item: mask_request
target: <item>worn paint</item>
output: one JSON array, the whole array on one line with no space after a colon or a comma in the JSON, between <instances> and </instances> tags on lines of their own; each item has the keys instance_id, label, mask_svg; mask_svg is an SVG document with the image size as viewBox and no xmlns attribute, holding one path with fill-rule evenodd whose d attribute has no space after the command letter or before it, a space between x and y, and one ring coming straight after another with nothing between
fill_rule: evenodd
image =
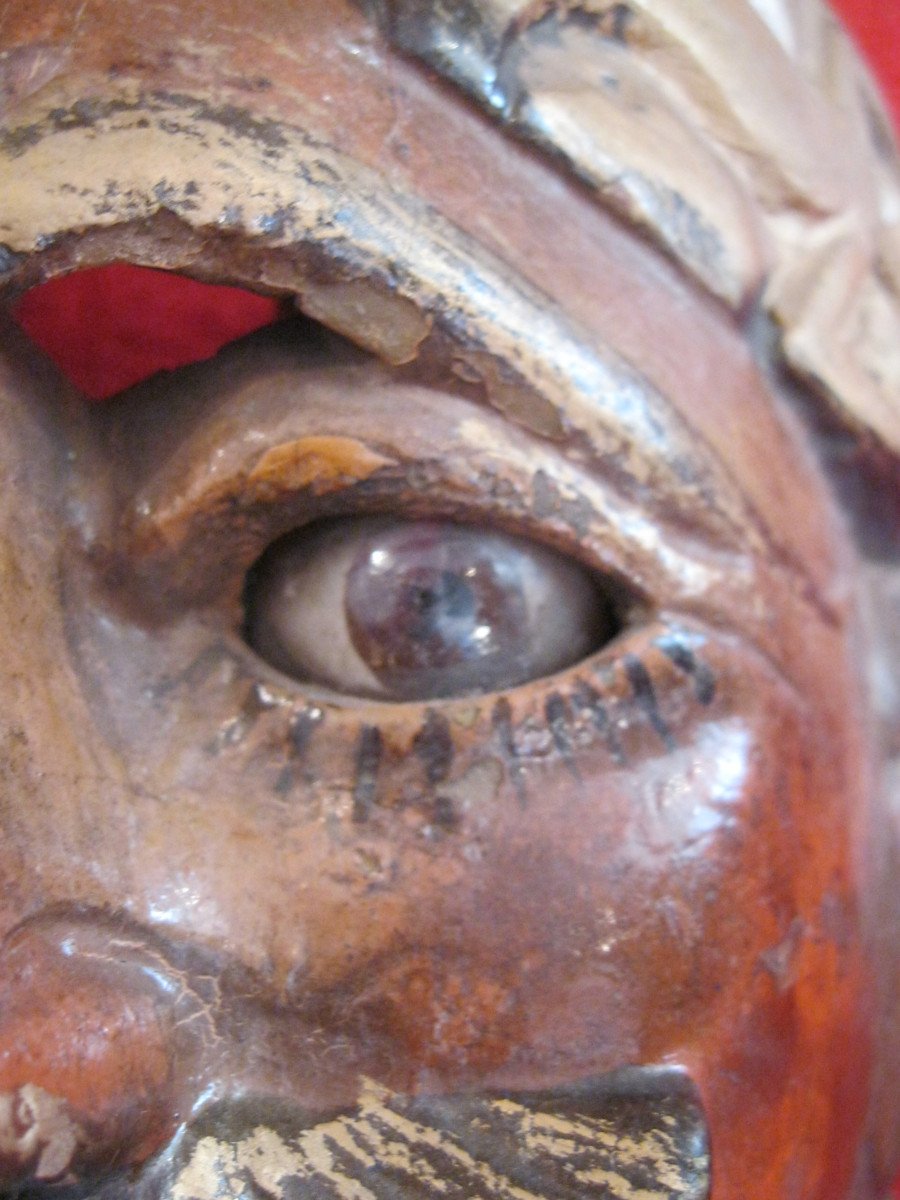
<instances>
[{"instance_id":1,"label":"worn paint","mask_svg":"<svg viewBox=\"0 0 900 1200\"><path fill-rule=\"evenodd\" d=\"M596 1095L586 1083L575 1093L486 1097L408 1098L366 1080L357 1110L293 1131L285 1119L267 1124L264 1104L254 1122L252 1104L248 1105L249 1128L237 1135L216 1132L217 1118L211 1113L182 1150L163 1193L165 1200L213 1200L260 1191L279 1200L379 1200L402 1195L451 1198L489 1197L498 1200L705 1200L708 1190L708 1161L701 1115L687 1087L676 1088L674 1094L643 1092L633 1081L618 1095L614 1078L599 1081ZM660 1072L662 1082L678 1074Z\"/></svg>"},{"instance_id":2,"label":"worn paint","mask_svg":"<svg viewBox=\"0 0 900 1200\"><path fill-rule=\"evenodd\" d=\"M396 460L380 454L356 439L337 436L308 436L267 449L246 476L246 483L253 488L275 487L279 490L296 489L312 486L319 492L338 486L367 479L379 470L389 466L396 466Z\"/></svg>"}]
</instances>

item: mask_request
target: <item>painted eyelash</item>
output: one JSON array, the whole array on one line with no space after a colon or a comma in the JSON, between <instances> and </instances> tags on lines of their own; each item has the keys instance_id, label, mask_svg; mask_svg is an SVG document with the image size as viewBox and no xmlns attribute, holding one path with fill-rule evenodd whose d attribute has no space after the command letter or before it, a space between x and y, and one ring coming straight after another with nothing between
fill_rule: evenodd
<instances>
[{"instance_id":1,"label":"painted eyelash","mask_svg":"<svg viewBox=\"0 0 900 1200\"><path fill-rule=\"evenodd\" d=\"M556 679L537 708L518 718L515 703L518 689L506 695L475 698L471 704L485 726L485 745L499 762L520 807L535 800L529 789L531 769L556 759L580 782L580 756L591 749L605 751L615 769L625 768L635 759L634 741L665 754L677 749L673 715L676 706L683 720L685 688L659 689L660 669L675 668L675 678L691 684L689 695L701 709L710 707L717 694L715 670L699 652L699 639L690 633L668 630L647 642L639 652L624 646L613 659L607 653L599 661L585 664ZM424 706L419 724L402 758L418 763L420 776L404 797L387 802L385 787L396 758L391 747L394 722L371 717L348 729L351 768L347 785L352 823L365 826L381 808L418 807L428 819L450 830L459 822L449 796L458 749L452 718L459 701L442 710L440 705ZM230 735L219 739L218 751L237 748L265 712L281 712L286 719L284 733L270 732L275 744L282 745L282 761L272 789L285 802L313 771L310 762L317 740L329 722L329 705L272 696L257 682L247 693L239 714L224 726Z\"/></svg>"}]
</instances>

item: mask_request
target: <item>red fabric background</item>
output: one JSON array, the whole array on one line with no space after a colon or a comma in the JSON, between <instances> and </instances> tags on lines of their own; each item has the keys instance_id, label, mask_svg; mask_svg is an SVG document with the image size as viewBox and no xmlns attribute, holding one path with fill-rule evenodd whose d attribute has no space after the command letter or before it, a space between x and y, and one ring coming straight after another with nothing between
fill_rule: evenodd
<instances>
[{"instance_id":1,"label":"red fabric background","mask_svg":"<svg viewBox=\"0 0 900 1200\"><path fill-rule=\"evenodd\" d=\"M832 0L832 5L843 19L868 59L888 100L894 116L895 125L900 131L900 0Z\"/></svg>"},{"instance_id":2,"label":"red fabric background","mask_svg":"<svg viewBox=\"0 0 900 1200\"><path fill-rule=\"evenodd\" d=\"M205 287L184 279L120 266L54 281L27 295L20 307L19 319L34 340L44 347L82 390L94 399L107 396L163 368L172 368L214 354L221 345L278 317L279 303L232 289ZM832 0L868 58L888 100L896 125L900 130L900 0ZM900 1180L894 1194L900 1200Z\"/></svg>"}]
</instances>

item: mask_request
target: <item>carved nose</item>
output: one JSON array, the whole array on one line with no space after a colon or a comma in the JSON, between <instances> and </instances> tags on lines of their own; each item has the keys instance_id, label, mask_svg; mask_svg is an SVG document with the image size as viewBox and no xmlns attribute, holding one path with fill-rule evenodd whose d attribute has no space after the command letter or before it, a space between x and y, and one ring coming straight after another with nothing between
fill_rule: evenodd
<instances>
[{"instance_id":1,"label":"carved nose","mask_svg":"<svg viewBox=\"0 0 900 1200\"><path fill-rule=\"evenodd\" d=\"M0 950L0 1192L34 1191L88 1182L112 1170L118 1171L140 1163L170 1139L179 1121L179 1080L192 1057L179 1031L182 1001L176 981L150 947L128 940L127 930L76 917L35 920L13 932Z\"/></svg>"}]
</instances>

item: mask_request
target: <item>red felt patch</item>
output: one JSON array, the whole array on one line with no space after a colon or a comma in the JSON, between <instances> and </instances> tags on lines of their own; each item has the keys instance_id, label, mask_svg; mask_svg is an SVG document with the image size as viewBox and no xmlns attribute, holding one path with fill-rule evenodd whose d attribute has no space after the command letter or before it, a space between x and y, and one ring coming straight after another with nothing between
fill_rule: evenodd
<instances>
[{"instance_id":1,"label":"red felt patch","mask_svg":"<svg viewBox=\"0 0 900 1200\"><path fill-rule=\"evenodd\" d=\"M13 315L35 343L51 357L70 380L90 399L103 399L160 371L169 370L213 356L223 345L277 319L282 309L279 301L233 287L207 285L176 274L122 264L85 270L51 280L25 294Z\"/></svg>"}]
</instances>

